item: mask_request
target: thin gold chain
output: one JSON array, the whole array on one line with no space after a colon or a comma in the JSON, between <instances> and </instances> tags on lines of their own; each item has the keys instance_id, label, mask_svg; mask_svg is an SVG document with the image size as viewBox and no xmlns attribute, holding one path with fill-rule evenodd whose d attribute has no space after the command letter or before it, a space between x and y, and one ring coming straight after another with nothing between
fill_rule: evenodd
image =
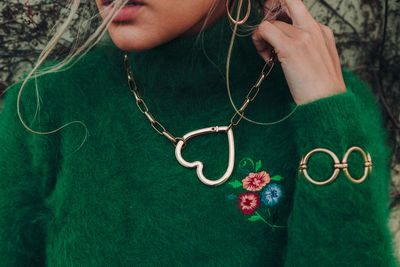
<instances>
[{"instance_id":1,"label":"thin gold chain","mask_svg":"<svg viewBox=\"0 0 400 267\"><path fill-rule=\"evenodd\" d=\"M159 134L164 136L173 143L174 146L176 146L177 142L181 140L185 143L182 137L176 137L169 132L164 125L154 118L154 117L150 112L148 107L146 103L140 95L134 78L133 73L129 65L128 59L128 55L129 54L125 53L124 58L124 64L126 71L127 75L128 83L130 90L133 94L137 105L141 113L145 115L150 122L154 130ZM251 102L255 99L259 92L261 84L270 73L275 64L275 58L276 54L272 53L273 56L266 62L262 70L260 75L254 85L250 89L244 100L242 105L234 114L231 118L230 123L226 131L230 130L240 122L244 115L245 110L249 104ZM270 67L266 73L265 71L268 65Z\"/></svg>"}]
</instances>

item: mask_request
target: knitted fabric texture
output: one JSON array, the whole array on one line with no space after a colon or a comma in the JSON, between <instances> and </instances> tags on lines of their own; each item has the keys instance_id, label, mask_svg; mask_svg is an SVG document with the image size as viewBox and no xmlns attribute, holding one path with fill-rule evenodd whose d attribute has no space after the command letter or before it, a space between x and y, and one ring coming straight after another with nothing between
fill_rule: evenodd
<instances>
[{"instance_id":1,"label":"knitted fabric texture","mask_svg":"<svg viewBox=\"0 0 400 267\"><path fill-rule=\"evenodd\" d=\"M388 224L389 162L391 149L386 143L387 133L383 128L379 106L368 85L346 69L342 69L348 91L299 106L289 119L271 126L259 126L243 120L234 129L236 153L235 169L230 179L219 187L208 187L199 181L194 170L182 167L176 160L172 144L154 131L146 117L140 113L128 88L123 62L123 53L110 43L94 49L69 70L39 77L40 110L35 117L36 103L34 80L29 81L21 96L21 111L25 122L37 131L49 131L73 120L81 120L88 128L88 139L78 151L86 131L81 124L73 124L54 134L38 135L30 133L21 125L16 113L16 98L20 84L9 89L0 121L0 266L396 266ZM234 111L228 100L224 77L224 67L230 34L228 20L224 17L204 33L204 52L194 36L178 39L148 51L129 53L131 66L141 94L153 114L176 137L196 129L227 124ZM313 148L324 147L333 151L340 159L350 146L358 146L370 153L374 164L372 174L361 184L352 184L341 171L334 183L324 186L315 186L297 173L301 157ZM248 117L264 121L276 121L288 114L295 106L279 62L264 83L258 96L245 112ZM231 79L233 99L239 106L264 64L248 37L237 39L232 56ZM226 134L222 133L197 137L189 141L182 154L187 161L202 160L205 166L204 175L214 179L220 177L227 167L228 151ZM316 154L309 162L309 174L316 178L328 178L333 170L333 161L325 154ZM358 178L363 171L361 154L353 153L348 160L350 173Z\"/></svg>"}]
</instances>

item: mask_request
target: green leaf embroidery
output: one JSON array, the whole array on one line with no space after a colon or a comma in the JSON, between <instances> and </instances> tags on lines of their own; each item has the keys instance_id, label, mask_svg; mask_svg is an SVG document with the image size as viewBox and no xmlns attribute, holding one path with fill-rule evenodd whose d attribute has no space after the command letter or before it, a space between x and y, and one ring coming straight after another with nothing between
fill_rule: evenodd
<instances>
[{"instance_id":1,"label":"green leaf embroidery","mask_svg":"<svg viewBox=\"0 0 400 267\"><path fill-rule=\"evenodd\" d=\"M254 163L252 159L248 157L246 157L242 159L239 163L239 168L249 169L249 171L253 170L254 168ZM251 165L251 167L249 166L247 165Z\"/></svg>"},{"instance_id":2,"label":"green leaf embroidery","mask_svg":"<svg viewBox=\"0 0 400 267\"><path fill-rule=\"evenodd\" d=\"M236 180L235 180L232 182L227 183L230 184L233 188L237 189L236 188L242 187L242 183Z\"/></svg>"},{"instance_id":3,"label":"green leaf embroidery","mask_svg":"<svg viewBox=\"0 0 400 267\"><path fill-rule=\"evenodd\" d=\"M254 221L261 220L263 219L259 216L258 212L257 215L254 215L247 219L250 221Z\"/></svg>"},{"instance_id":4,"label":"green leaf embroidery","mask_svg":"<svg viewBox=\"0 0 400 267\"><path fill-rule=\"evenodd\" d=\"M271 177L271 180L278 181L283 180L281 179L285 179L281 176L279 175L273 175L275 176Z\"/></svg>"},{"instance_id":5,"label":"green leaf embroidery","mask_svg":"<svg viewBox=\"0 0 400 267\"><path fill-rule=\"evenodd\" d=\"M259 172L258 171L262 166L261 160L260 160L256 162L255 171L255 172Z\"/></svg>"},{"instance_id":6,"label":"green leaf embroidery","mask_svg":"<svg viewBox=\"0 0 400 267\"><path fill-rule=\"evenodd\" d=\"M273 228L272 229L274 232L275 230L275 228L285 228L286 226L281 225L277 225L269 223L267 220L265 220L256 210L255 214L257 215L254 215L247 219L250 221L253 221L262 220L263 222ZM269 210L268 211L269 213Z\"/></svg>"}]
</instances>

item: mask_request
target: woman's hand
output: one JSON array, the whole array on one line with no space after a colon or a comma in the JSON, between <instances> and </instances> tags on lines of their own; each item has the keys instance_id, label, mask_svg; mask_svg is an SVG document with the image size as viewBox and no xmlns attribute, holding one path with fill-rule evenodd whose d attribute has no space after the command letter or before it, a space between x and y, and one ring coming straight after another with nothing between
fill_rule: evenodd
<instances>
[{"instance_id":1,"label":"woman's hand","mask_svg":"<svg viewBox=\"0 0 400 267\"><path fill-rule=\"evenodd\" d=\"M286 6L293 25L279 20L263 21L255 31L252 37L256 48L261 57L267 60L271 57L271 51L273 47L280 62L294 101L299 105L346 91L346 87L343 78L338 53L336 47L333 33L330 28L315 21L301 0L282 0L282 4Z\"/></svg>"}]
</instances>

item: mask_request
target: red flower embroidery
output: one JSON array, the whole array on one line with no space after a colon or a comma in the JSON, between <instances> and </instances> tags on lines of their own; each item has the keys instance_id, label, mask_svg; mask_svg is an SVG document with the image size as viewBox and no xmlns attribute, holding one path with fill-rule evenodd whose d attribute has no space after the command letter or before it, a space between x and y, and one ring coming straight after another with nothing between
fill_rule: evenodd
<instances>
[{"instance_id":1,"label":"red flower embroidery","mask_svg":"<svg viewBox=\"0 0 400 267\"><path fill-rule=\"evenodd\" d=\"M247 177L242 180L243 188L249 191L258 191L260 190L271 181L270 175L265 171L260 171L262 172L254 173L250 173Z\"/></svg>"},{"instance_id":2,"label":"red flower embroidery","mask_svg":"<svg viewBox=\"0 0 400 267\"><path fill-rule=\"evenodd\" d=\"M245 214L251 214L255 211L257 210L260 205L260 199L257 193L243 193L238 195L238 199L237 206L238 204L238 209Z\"/></svg>"}]
</instances>

